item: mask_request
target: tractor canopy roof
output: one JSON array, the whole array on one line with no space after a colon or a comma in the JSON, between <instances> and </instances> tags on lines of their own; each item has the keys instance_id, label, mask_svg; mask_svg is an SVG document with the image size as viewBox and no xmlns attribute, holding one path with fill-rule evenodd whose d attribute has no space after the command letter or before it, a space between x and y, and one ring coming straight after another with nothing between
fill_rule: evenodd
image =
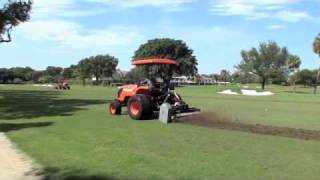
<instances>
[{"instance_id":1,"label":"tractor canopy roof","mask_svg":"<svg viewBox=\"0 0 320 180\"><path fill-rule=\"evenodd\" d=\"M175 60L167 59L144 59L142 60L137 60L133 61L133 63L131 64L136 65L145 65L160 64L167 64L176 65L176 61Z\"/></svg>"}]
</instances>

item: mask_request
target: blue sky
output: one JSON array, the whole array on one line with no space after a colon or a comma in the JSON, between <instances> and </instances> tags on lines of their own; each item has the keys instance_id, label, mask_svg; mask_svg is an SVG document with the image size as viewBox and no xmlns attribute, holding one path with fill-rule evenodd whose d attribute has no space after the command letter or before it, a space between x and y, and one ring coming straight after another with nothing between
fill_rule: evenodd
<instances>
[{"instance_id":1,"label":"blue sky","mask_svg":"<svg viewBox=\"0 0 320 180\"><path fill-rule=\"evenodd\" d=\"M119 68L127 71L131 68L130 61L135 50L143 43L150 39L165 37L184 40L194 52L199 61L199 73L214 73L224 69L233 70L233 67L241 61L240 50L257 46L259 42L265 42L270 40L278 42L282 46L287 46L291 53L299 55L302 60L302 68L317 68L320 64L320 59L312 51L312 41L320 31L320 1L316 0L55 0L34 0L34 7L31 21L20 25L13 32L14 41L9 44L0 44L1 61L0 59L0 67L29 66L36 69L43 69L49 65L66 67L86 57L99 54L110 54L120 59ZM1 5L7 0L0 0Z\"/></svg>"}]
</instances>

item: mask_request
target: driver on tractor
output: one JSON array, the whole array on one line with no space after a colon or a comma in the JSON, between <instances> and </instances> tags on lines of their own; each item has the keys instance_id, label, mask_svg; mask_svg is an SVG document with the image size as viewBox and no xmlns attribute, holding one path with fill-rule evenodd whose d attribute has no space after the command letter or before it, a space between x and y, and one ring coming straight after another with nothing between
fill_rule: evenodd
<instances>
[{"instance_id":1,"label":"driver on tractor","mask_svg":"<svg viewBox=\"0 0 320 180\"><path fill-rule=\"evenodd\" d=\"M117 115L121 114L122 108L123 106L127 106L129 116L133 119L139 120L142 119L149 119L155 112L159 112L161 105L166 104L170 106L170 116L174 116L180 113L195 111L195 109L190 108L174 90L174 86L170 85L170 81L162 81L162 82L155 78L146 79L138 84L130 84L124 85L120 87L118 93L118 97L114 101L110 103L109 109L112 115ZM149 59L147 60L138 60L134 62L134 65L148 65L161 64L176 65L176 61L167 59Z\"/></svg>"}]
</instances>

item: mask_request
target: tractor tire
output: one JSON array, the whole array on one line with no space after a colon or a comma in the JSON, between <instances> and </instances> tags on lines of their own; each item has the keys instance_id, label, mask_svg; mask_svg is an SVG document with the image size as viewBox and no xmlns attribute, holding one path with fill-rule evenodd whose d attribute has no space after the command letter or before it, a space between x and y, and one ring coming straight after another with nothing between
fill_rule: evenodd
<instances>
[{"instance_id":1,"label":"tractor tire","mask_svg":"<svg viewBox=\"0 0 320 180\"><path fill-rule=\"evenodd\" d=\"M114 99L114 101L110 103L109 108L110 113L113 115L120 115L121 113L122 108L120 107L122 107L120 102L118 102L120 101L116 99L115 101Z\"/></svg>"},{"instance_id":2,"label":"tractor tire","mask_svg":"<svg viewBox=\"0 0 320 180\"><path fill-rule=\"evenodd\" d=\"M131 118L137 120L144 120L150 118L151 114L152 114L152 110L149 98L146 95L140 94L133 96L128 100L128 113Z\"/></svg>"}]
</instances>

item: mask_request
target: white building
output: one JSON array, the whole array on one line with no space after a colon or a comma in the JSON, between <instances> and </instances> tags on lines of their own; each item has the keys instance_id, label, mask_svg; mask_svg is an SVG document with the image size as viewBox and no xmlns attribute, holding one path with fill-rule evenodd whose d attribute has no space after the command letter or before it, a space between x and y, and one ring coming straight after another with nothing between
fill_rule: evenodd
<instances>
[{"instance_id":1,"label":"white building","mask_svg":"<svg viewBox=\"0 0 320 180\"><path fill-rule=\"evenodd\" d=\"M171 83L180 84L196 84L196 82L193 77L181 76L177 77L173 77L171 81Z\"/></svg>"},{"instance_id":2,"label":"white building","mask_svg":"<svg viewBox=\"0 0 320 180\"><path fill-rule=\"evenodd\" d=\"M206 77L201 76L200 81L201 84L216 84L216 80L212 78Z\"/></svg>"},{"instance_id":3,"label":"white building","mask_svg":"<svg viewBox=\"0 0 320 180\"><path fill-rule=\"evenodd\" d=\"M184 76L180 76L176 77L173 77L171 81L172 83L179 84L200 84L204 85L208 84L208 85L212 84L216 84L217 83L215 79L209 77L201 76L197 81L197 78L195 77L188 76L190 77Z\"/></svg>"}]
</instances>

